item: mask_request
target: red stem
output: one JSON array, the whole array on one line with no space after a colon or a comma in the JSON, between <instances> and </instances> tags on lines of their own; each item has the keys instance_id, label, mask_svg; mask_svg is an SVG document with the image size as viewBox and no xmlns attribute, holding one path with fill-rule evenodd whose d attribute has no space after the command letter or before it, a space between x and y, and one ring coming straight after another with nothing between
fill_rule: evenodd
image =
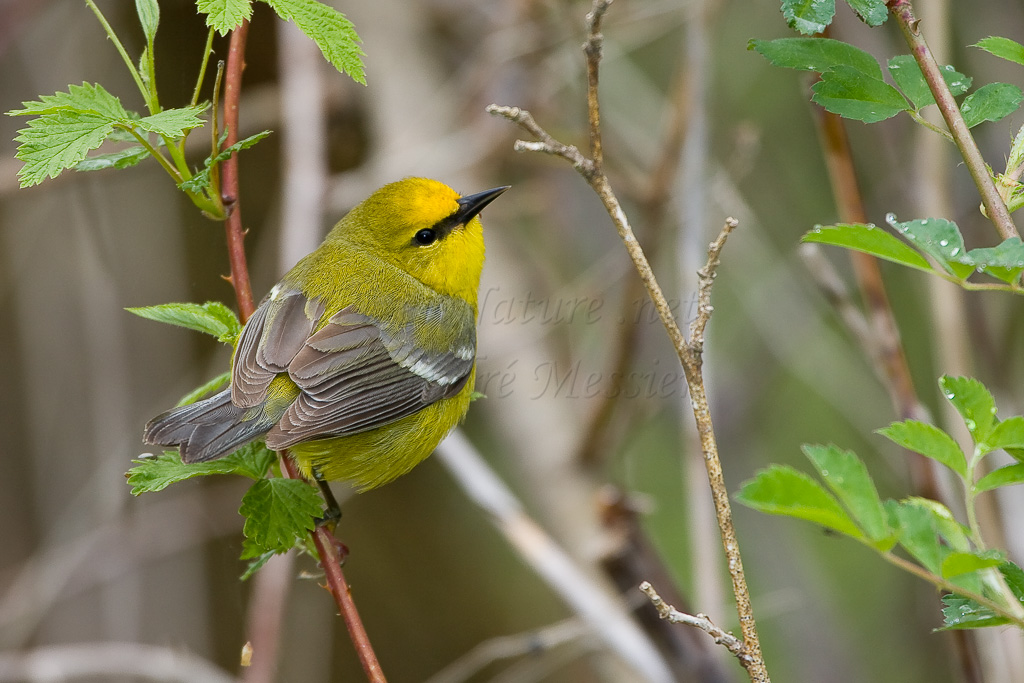
<instances>
[{"instance_id":1,"label":"red stem","mask_svg":"<svg viewBox=\"0 0 1024 683\"><path fill-rule=\"evenodd\" d=\"M384 676L343 575L334 537L326 528L319 526L312 534L329 587L349 631L350 636L368 680L372 683L386 683ZM230 281L234 288L242 322L249 318L255 309L244 247L244 230L242 226L239 199L237 152L224 162L222 172L222 196L228 215L225 225L230 267ZM234 144L238 138L239 101L244 60L244 53L249 24L246 20L232 32L226 69L224 101L224 124L227 130L226 147ZM300 479L301 475L285 451L280 452L283 473L290 478Z\"/></svg>"},{"instance_id":2,"label":"red stem","mask_svg":"<svg viewBox=\"0 0 1024 683\"><path fill-rule=\"evenodd\" d=\"M889 9L900 27L933 95L939 110L955 143L959 150L980 194L986 215L1004 240L1019 234L1007 208L993 181L988 168L964 120L953 96L945 82L939 67L919 29L919 20L915 17L910 0L888 0Z\"/></svg>"},{"instance_id":3,"label":"red stem","mask_svg":"<svg viewBox=\"0 0 1024 683\"><path fill-rule=\"evenodd\" d=\"M244 247L244 234L239 203L238 161L236 153L223 163L222 176L222 200L228 213L225 225L230 271L229 279L235 290L241 319L243 323L249 318L255 309ZM224 124L227 131L225 146L230 146L238 142L239 105L242 75L244 68L244 54L249 25L247 20L231 33L225 80L224 105Z\"/></svg>"}]
</instances>

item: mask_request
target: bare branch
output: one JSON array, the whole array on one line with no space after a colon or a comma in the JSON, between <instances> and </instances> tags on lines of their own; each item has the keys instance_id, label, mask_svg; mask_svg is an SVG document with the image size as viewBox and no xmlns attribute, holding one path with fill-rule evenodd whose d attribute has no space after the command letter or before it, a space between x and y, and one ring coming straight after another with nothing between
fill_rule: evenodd
<instances>
[{"instance_id":1,"label":"bare branch","mask_svg":"<svg viewBox=\"0 0 1024 683\"><path fill-rule=\"evenodd\" d=\"M728 491L725 485L701 370L704 331L713 309L710 303L711 286L721 250L728 235L736 226L736 220L728 220L714 243L710 244L708 261L700 272L700 308L691 330L691 340L686 340L656 279L652 269L603 170L598 93L598 72L603 38L600 32L601 21L612 0L594 0L591 13L587 17L588 39L584 46L588 77L587 101L592 158L587 160L575 147L560 143L538 125L529 113L517 107L490 105L486 111L512 121L537 138L538 142L516 142L516 151L536 151L559 156L568 160L599 196L643 282L676 351L684 370L699 435L736 603L746 656L740 660L752 681L770 681L761 652L737 539L733 526Z\"/></svg>"},{"instance_id":2,"label":"bare branch","mask_svg":"<svg viewBox=\"0 0 1024 683\"><path fill-rule=\"evenodd\" d=\"M680 623L695 627L712 636L715 643L723 646L731 653L742 661L749 659L749 655L745 651L744 645L742 640L715 625L707 616L702 614L692 615L680 611L662 600L660 596L649 582L645 581L639 585L639 590L648 596L652 604L657 610L660 617L673 623Z\"/></svg>"}]
</instances>

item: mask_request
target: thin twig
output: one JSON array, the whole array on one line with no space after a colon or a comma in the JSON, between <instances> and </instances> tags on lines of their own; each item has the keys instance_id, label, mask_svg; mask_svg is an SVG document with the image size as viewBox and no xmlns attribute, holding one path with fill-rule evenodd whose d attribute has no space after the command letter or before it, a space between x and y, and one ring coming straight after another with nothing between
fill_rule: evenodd
<instances>
[{"instance_id":1,"label":"thin twig","mask_svg":"<svg viewBox=\"0 0 1024 683\"><path fill-rule=\"evenodd\" d=\"M980 193L985 213L1004 240L1020 235L1006 206L993 181L987 166L953 96L950 91L919 27L919 20L915 17L910 0L888 0L889 9L903 33L908 45L924 76L950 132Z\"/></svg>"},{"instance_id":2,"label":"thin twig","mask_svg":"<svg viewBox=\"0 0 1024 683\"><path fill-rule=\"evenodd\" d=\"M244 247L244 231L239 203L238 158L237 152L223 163L223 174L222 199L227 215L225 226L230 272L229 280L235 290L241 319L243 323L251 316L255 308ZM231 34L225 81L224 106L224 125L226 129L225 148L238 142L239 105L245 48L249 25L249 21L243 21Z\"/></svg>"},{"instance_id":3,"label":"thin twig","mask_svg":"<svg viewBox=\"0 0 1024 683\"><path fill-rule=\"evenodd\" d=\"M680 623L695 627L712 636L715 643L723 646L742 662L749 660L750 655L746 653L743 641L717 626L704 614L691 615L680 611L662 600L660 596L649 582L645 581L639 585L639 590L647 595L660 617L673 623Z\"/></svg>"},{"instance_id":4,"label":"thin twig","mask_svg":"<svg viewBox=\"0 0 1024 683\"><path fill-rule=\"evenodd\" d=\"M329 587L347 627L358 656L370 683L387 683L343 575L335 539L325 527L321 525L314 530L313 538ZM244 246L244 234L238 201L239 194L237 156L236 152L224 163L223 188L224 203L229 212L225 225L231 272L229 279L235 290L241 318L246 321L255 309L249 277ZM237 139L239 101L246 39L249 23L244 21L232 34L227 65L225 87L225 126L227 130L226 146L232 145ZM283 475L301 480L301 475L285 450L280 455Z\"/></svg>"},{"instance_id":5,"label":"thin twig","mask_svg":"<svg viewBox=\"0 0 1024 683\"><path fill-rule=\"evenodd\" d=\"M602 38L600 31L601 20L611 0L594 0L592 11L587 15L588 39L584 46L587 63L588 83L587 97L591 147L595 156L588 160L575 147L558 142L536 123L529 113L517 107L490 105L486 111L512 121L537 138L539 142L516 141L514 148L518 151L534 151L561 156L570 162L599 196L643 282L683 366L699 434L732 584L747 658L740 660L752 681L770 681L761 652L738 544L733 526L728 492L725 486L701 371L704 329L711 315L710 292L719 253L729 233L737 224L732 218L727 221L718 238L710 247L708 262L699 273L701 281L698 314L691 327L691 340L686 340L657 281L649 263L607 178L602 171L603 159L600 141L600 119L597 87Z\"/></svg>"}]
</instances>

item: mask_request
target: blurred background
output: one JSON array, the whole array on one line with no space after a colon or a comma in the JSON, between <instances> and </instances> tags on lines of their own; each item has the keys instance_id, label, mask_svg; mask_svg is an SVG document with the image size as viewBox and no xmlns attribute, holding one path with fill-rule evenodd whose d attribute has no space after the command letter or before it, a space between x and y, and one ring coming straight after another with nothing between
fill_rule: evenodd
<instances>
[{"instance_id":1,"label":"blurred background","mask_svg":"<svg viewBox=\"0 0 1024 683\"><path fill-rule=\"evenodd\" d=\"M552 0L330 2L352 19L364 42L368 87L335 72L308 43L257 2L249 37L240 135L271 129L275 135L241 155L242 207L256 299L351 207L379 185L410 175L434 176L463 192L513 185L484 215L488 255L481 292L478 389L488 397L473 404L463 432L598 592L631 610L674 681L740 681L744 671L704 635L658 623L635 586L647 578L678 608L707 613L724 628L738 629L682 375L669 342L597 197L564 161L511 151L518 130L483 111L491 103L523 106L557 138L586 149L584 2ZM144 422L229 365L228 350L207 337L136 318L124 307L216 299L233 306L222 226L203 218L151 160L127 171L66 174L32 189L17 190L14 136L25 120L0 116L0 502L0 680L231 680L249 630L255 581L240 583L242 481L211 477L133 499L122 475L141 452ZM797 250L800 234L837 218L803 74L777 69L746 48L748 39L791 36L773 0L617 0L606 17L601 86L607 170L681 322L694 316L695 271L727 215L741 223L724 250L705 351L705 373L729 490L772 462L807 470L799 444L832 441L864 457L884 498L912 494L906 457L872 431L899 418L871 364L815 286ZM394 681L644 681L501 534L435 457L387 488L346 499L337 535L351 550L345 571L386 674ZM777 681L961 681L956 640L941 632L938 595L856 545L809 525L733 508L768 668ZM917 392L938 423L954 427L936 389L940 374L973 374L993 389L1002 416L1022 413L1022 303L1005 295L963 294L921 274L882 264ZM971 248L998 242L954 148L901 116L878 125L847 124L870 221L943 215L958 222ZM131 109L143 108L129 75L84 1L0 0L0 110L84 81L101 83ZM277 681L362 681L350 642L309 557L286 564ZM1021 69L967 46L988 35L1024 37L1024 7L1008 0L961 3L922 0L914 5L935 51L977 82L1022 82ZM163 103L184 104L192 92L206 31L191 1L163 0L156 73ZM908 50L893 24L870 30L842 6L833 33L885 59ZM1024 680L1020 635L1003 631L980 645L988 681ZM1022 517L1019 489L1001 496L990 531L1021 562L1024 542L1014 520ZM998 171L1024 114L975 129L985 157ZM98 1L133 56L143 39L130 0ZM848 254L829 250L831 262L852 283ZM196 132L195 163L207 154Z\"/></svg>"}]
</instances>

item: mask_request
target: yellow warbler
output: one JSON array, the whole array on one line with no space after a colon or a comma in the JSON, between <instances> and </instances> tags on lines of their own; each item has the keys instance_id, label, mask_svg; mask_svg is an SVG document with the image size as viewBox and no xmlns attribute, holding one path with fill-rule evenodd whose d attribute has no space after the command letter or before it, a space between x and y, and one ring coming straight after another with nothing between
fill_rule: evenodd
<instances>
[{"instance_id":1,"label":"yellow warbler","mask_svg":"<svg viewBox=\"0 0 1024 683\"><path fill-rule=\"evenodd\" d=\"M216 459L261 436L272 450L288 449L305 475L351 481L363 489L379 486L409 471L429 454L467 412L475 378L477 295L485 252L479 212L509 187L500 187L463 197L439 181L410 177L382 187L344 216L315 251L305 257L275 285L243 328L232 358L231 387L205 400L165 412L146 425L145 441L155 445L178 446L185 463Z\"/></svg>"}]
</instances>

